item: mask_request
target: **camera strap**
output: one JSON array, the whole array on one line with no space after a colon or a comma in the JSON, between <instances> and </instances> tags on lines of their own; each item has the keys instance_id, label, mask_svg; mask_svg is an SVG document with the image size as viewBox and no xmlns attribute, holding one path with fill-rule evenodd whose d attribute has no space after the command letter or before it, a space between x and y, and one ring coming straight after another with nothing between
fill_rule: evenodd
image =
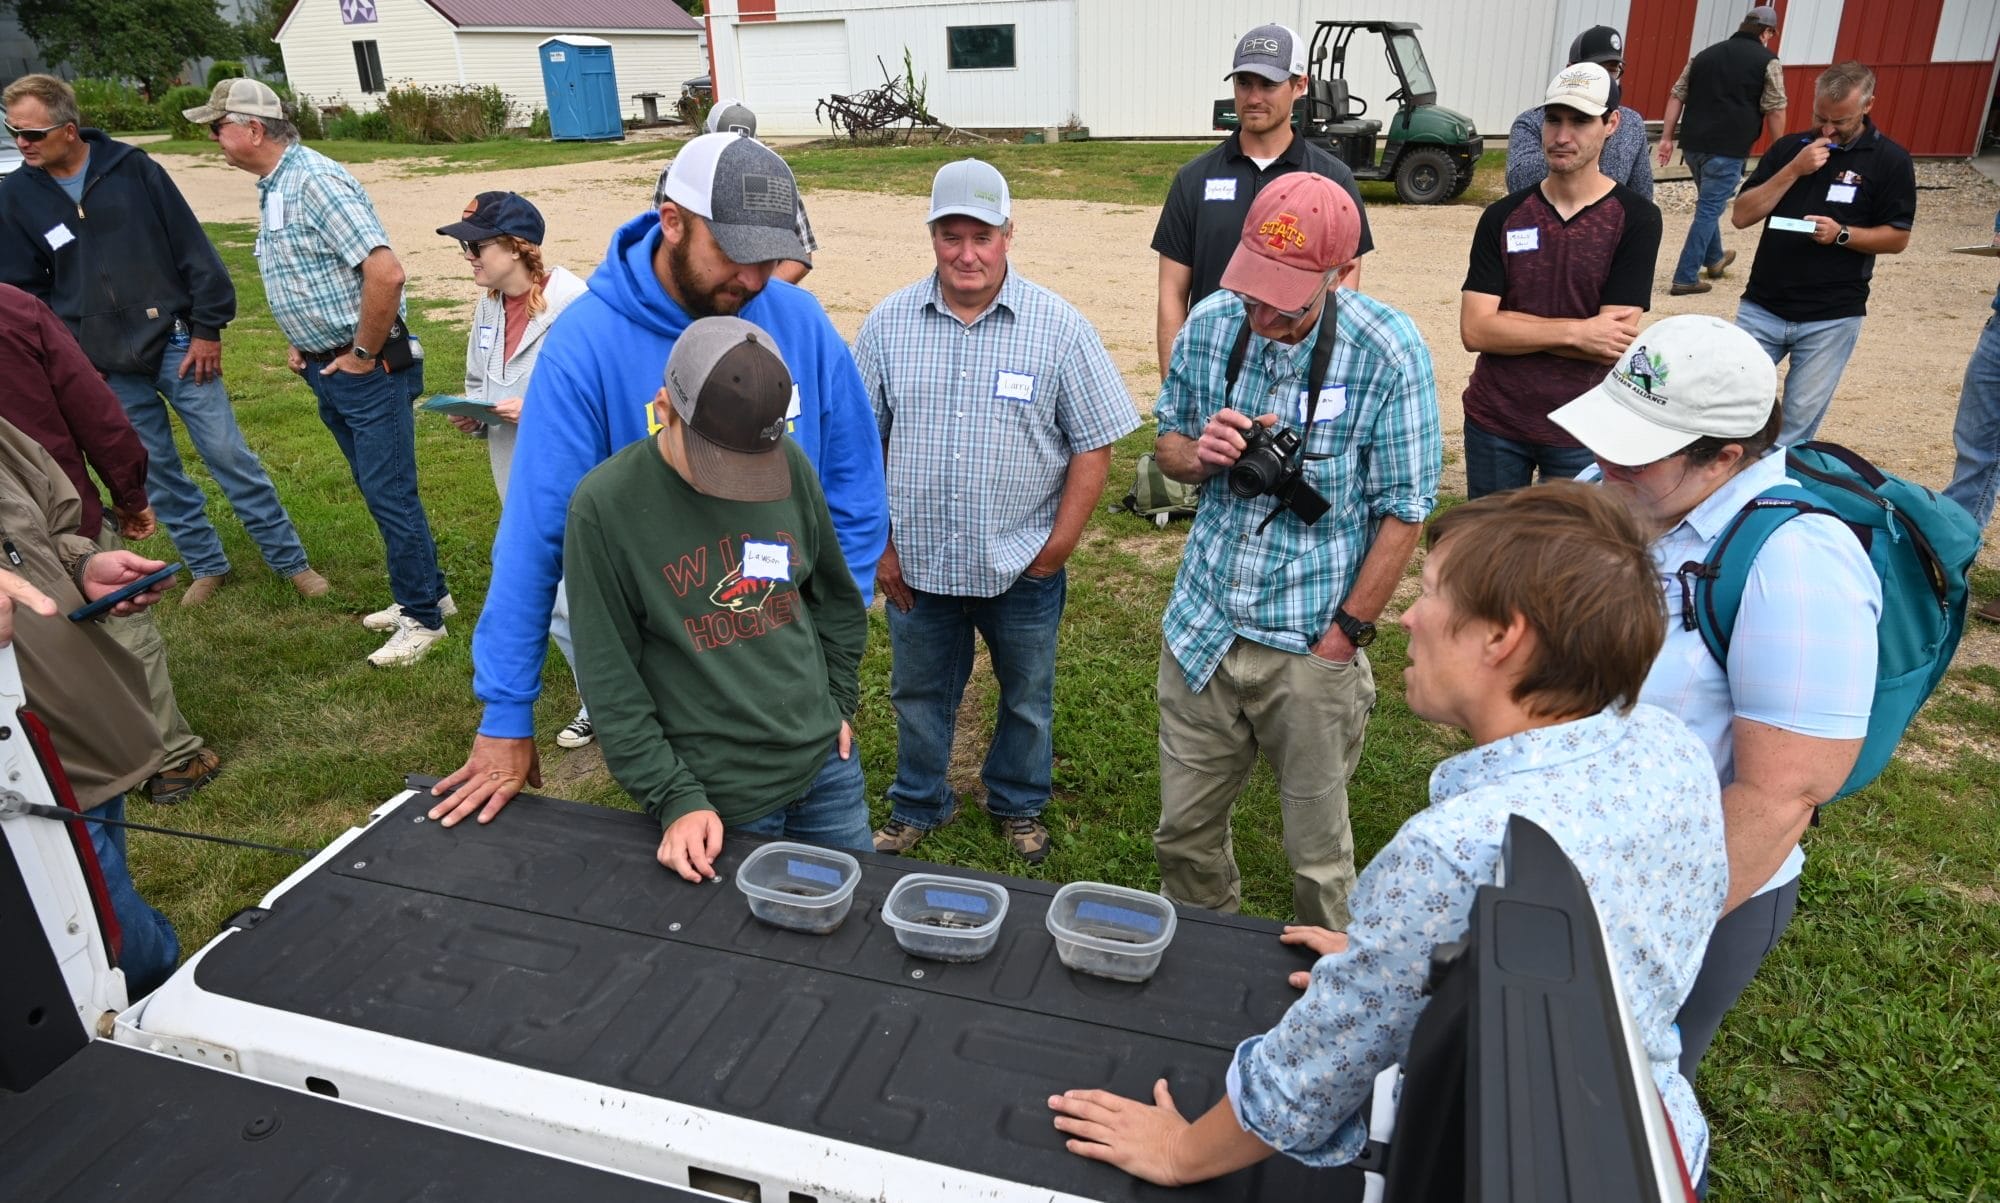
<instances>
[{"instance_id":1,"label":"camera strap","mask_svg":"<svg viewBox=\"0 0 2000 1203\"><path fill-rule=\"evenodd\" d=\"M1310 361L1306 419L1306 438L1308 442L1320 395L1323 390L1336 340L1335 333L1338 309L1336 289L1328 292ZM1225 402L1229 403L1239 377L1253 331L1247 315L1237 334L1225 367Z\"/></svg>"}]
</instances>

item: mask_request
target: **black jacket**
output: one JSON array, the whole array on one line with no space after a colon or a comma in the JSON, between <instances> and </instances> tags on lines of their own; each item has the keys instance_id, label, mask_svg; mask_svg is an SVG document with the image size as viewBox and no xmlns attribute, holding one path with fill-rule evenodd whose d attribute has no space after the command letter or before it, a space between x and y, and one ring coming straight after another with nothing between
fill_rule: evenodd
<instances>
[{"instance_id":1,"label":"black jacket","mask_svg":"<svg viewBox=\"0 0 2000 1203\"><path fill-rule=\"evenodd\" d=\"M42 299L65 321L99 371L150 374L157 371L176 317L185 319L194 338L215 339L236 314L236 294L221 258L168 174L147 155L92 128L81 132L90 149L81 204L75 204L45 169L23 164L0 189L0 279Z\"/></svg>"},{"instance_id":2,"label":"black jacket","mask_svg":"<svg viewBox=\"0 0 2000 1203\"><path fill-rule=\"evenodd\" d=\"M1757 33L1739 32L1701 51L1692 61L1688 73L1688 90L1680 132L1682 151L1746 159L1765 121L1761 106L1768 64L1777 56L1763 45Z\"/></svg>"}]
</instances>

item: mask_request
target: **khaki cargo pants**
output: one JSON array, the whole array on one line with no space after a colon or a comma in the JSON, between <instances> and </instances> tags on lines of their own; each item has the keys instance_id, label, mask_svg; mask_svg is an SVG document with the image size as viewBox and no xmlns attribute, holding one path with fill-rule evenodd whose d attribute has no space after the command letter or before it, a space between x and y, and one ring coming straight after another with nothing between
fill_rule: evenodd
<instances>
[{"instance_id":1,"label":"khaki cargo pants","mask_svg":"<svg viewBox=\"0 0 2000 1203\"><path fill-rule=\"evenodd\" d=\"M165 750L164 768L181 766L202 749L204 741L195 734L179 709L168 672L166 646L150 609L123 617L109 617L104 620L105 630L112 638L140 661L144 667L149 696L149 706ZM120 550L126 547L116 528L117 517L107 506L97 544L101 550Z\"/></svg>"},{"instance_id":2,"label":"khaki cargo pants","mask_svg":"<svg viewBox=\"0 0 2000 1203\"><path fill-rule=\"evenodd\" d=\"M1346 788L1359 758L1376 691L1365 652L1344 666L1314 656L1288 653L1238 637L1201 693L1189 690L1177 659L1163 646L1157 683L1162 813L1154 838L1164 895L1177 902L1233 913L1240 905L1240 874L1233 852L1230 825L1232 811L1262 748L1277 777L1282 806L1283 844L1292 869L1296 921L1342 931L1350 921L1348 898L1356 878Z\"/></svg>"}]
</instances>

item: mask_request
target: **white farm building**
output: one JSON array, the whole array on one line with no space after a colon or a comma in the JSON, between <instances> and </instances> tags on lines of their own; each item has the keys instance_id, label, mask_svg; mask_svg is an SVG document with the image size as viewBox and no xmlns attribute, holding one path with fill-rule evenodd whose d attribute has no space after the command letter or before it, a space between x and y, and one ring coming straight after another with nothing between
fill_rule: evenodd
<instances>
[{"instance_id":1,"label":"white farm building","mask_svg":"<svg viewBox=\"0 0 2000 1203\"><path fill-rule=\"evenodd\" d=\"M634 94L657 91L670 109L683 81L706 71L699 24L671 0L295 0L277 30L287 78L294 91L322 105L343 103L357 110L373 109L385 88L399 84L501 86L524 118L547 104L538 46L551 36L588 36L610 42L622 115L636 118L642 109Z\"/></svg>"}]
</instances>

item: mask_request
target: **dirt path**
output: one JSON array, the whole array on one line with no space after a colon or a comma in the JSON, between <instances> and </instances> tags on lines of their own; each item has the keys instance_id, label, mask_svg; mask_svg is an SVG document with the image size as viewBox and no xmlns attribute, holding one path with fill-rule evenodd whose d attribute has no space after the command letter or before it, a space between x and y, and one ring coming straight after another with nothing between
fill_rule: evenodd
<instances>
[{"instance_id":1,"label":"dirt path","mask_svg":"<svg viewBox=\"0 0 2000 1203\"><path fill-rule=\"evenodd\" d=\"M1949 248L1988 240L2000 189L1960 164L1925 164L1918 222L1909 252L1878 261L1870 315L1822 433L1828 439L1853 446L1892 470L1941 488L1953 459L1950 435L1960 379L2000 274L1994 260L1951 254ZM587 277L615 225L649 206L657 163L631 160L571 166L441 176L413 174L397 163L358 164L354 173L367 186L420 295L473 301L461 258L435 228L456 219L466 200L481 190L510 188L534 199L549 219L551 259ZM1152 339L1156 257L1148 250L1157 210L1095 203L1018 200L1014 264L1025 275L1065 296L1092 319L1145 411L1158 391ZM1474 358L1459 346L1455 321L1467 250L1479 210L1468 205L1428 209L1379 204L1369 213L1380 249L1366 259L1363 287L1412 315L1433 351L1448 449L1447 488L1463 488L1457 453L1461 394ZM877 300L930 269L923 197L820 191L807 198L822 250L808 284L849 338ZM1725 244L1741 256L1730 277L1704 297L1669 298L1666 290L1692 205L1688 185L1666 184L1659 195L1667 219L1652 317L1691 311L1731 317L1756 244L1753 232L1725 228ZM162 156L203 220L251 222L257 218L254 181L216 159ZM2000 549L1989 547L1985 561L2000 567Z\"/></svg>"}]
</instances>

